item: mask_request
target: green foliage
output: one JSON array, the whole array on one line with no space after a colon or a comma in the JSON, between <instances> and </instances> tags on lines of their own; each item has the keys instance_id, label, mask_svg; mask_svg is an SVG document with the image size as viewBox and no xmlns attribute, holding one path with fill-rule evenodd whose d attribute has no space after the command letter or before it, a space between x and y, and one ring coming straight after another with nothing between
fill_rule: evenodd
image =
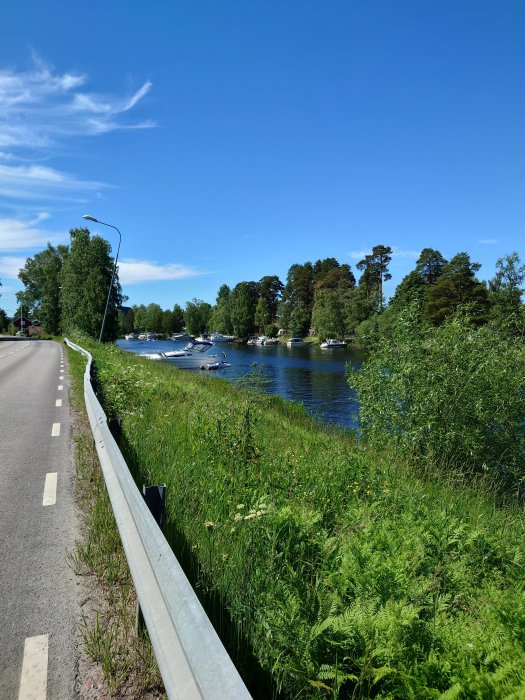
<instances>
[{"instance_id":1,"label":"green foliage","mask_svg":"<svg viewBox=\"0 0 525 700\"><path fill-rule=\"evenodd\" d=\"M196 336L209 330L208 326L211 318L212 310L211 304L195 298L193 300L187 302L184 314L187 332Z\"/></svg>"},{"instance_id":2,"label":"green foliage","mask_svg":"<svg viewBox=\"0 0 525 700\"><path fill-rule=\"evenodd\" d=\"M60 276L64 258L67 254L67 247L61 246L55 248L48 243L47 248L39 252L32 258L28 258L24 267L20 269L18 276L25 286L24 295L24 303L28 305L30 314L35 318L39 319L46 331L56 334L60 331L61 311Z\"/></svg>"},{"instance_id":3,"label":"green foliage","mask_svg":"<svg viewBox=\"0 0 525 700\"><path fill-rule=\"evenodd\" d=\"M373 247L371 254L367 255L357 264L357 268L363 272L359 284L366 289L367 298L373 299L377 311L382 312L383 308L383 283L392 277L388 270L388 266L391 261L392 250L389 246L377 245Z\"/></svg>"},{"instance_id":4,"label":"green foliage","mask_svg":"<svg viewBox=\"0 0 525 700\"><path fill-rule=\"evenodd\" d=\"M231 316L231 307L230 303L231 291L228 285L223 284L219 289L216 300L216 305L214 306L210 324L212 328L216 331L229 335L233 334L233 328Z\"/></svg>"},{"instance_id":5,"label":"green foliage","mask_svg":"<svg viewBox=\"0 0 525 700\"><path fill-rule=\"evenodd\" d=\"M496 508L492 494L457 483L449 485L419 476L391 451L379 452L349 436L311 421L298 406L212 377L197 375L136 358L113 347L92 345L109 412L122 417L127 457L139 483L168 483L168 519L177 527L177 554L185 561L198 592L205 593L208 612L222 637L239 642L228 649L247 677L246 650L248 645L274 682L266 697L311 698L358 698L519 697L525 682L524 618L525 548L522 533L522 512ZM422 328L407 339L416 349L427 336ZM464 344L451 352L453 374L465 348ZM407 330L392 353L404 357ZM440 330L459 343L460 332L452 326ZM441 369L444 350L433 357ZM476 397L475 380L465 390ZM228 636L227 616L236 627ZM374 365L380 375L383 364Z\"/></svg>"},{"instance_id":6,"label":"green foliage","mask_svg":"<svg viewBox=\"0 0 525 700\"><path fill-rule=\"evenodd\" d=\"M255 331L255 314L258 294L257 289L257 284L253 282L241 282L236 285L231 294L230 299L230 313L233 332L236 337L243 339L247 339Z\"/></svg>"},{"instance_id":7,"label":"green foliage","mask_svg":"<svg viewBox=\"0 0 525 700\"><path fill-rule=\"evenodd\" d=\"M489 326L474 330L468 317L456 316L439 329L428 328L420 320L414 309L410 309L400 316L391 338L382 342L359 372L350 372L349 383L358 392L361 426L365 436L381 443L390 442L430 464L458 470L474 470L487 473L496 479L513 479L517 485L525 476L524 464L525 450L525 393L525 354L522 344L495 332Z\"/></svg>"},{"instance_id":8,"label":"green foliage","mask_svg":"<svg viewBox=\"0 0 525 700\"><path fill-rule=\"evenodd\" d=\"M439 325L461 308L468 308L472 324L479 325L486 322L488 317L488 300L486 287L476 279L475 274L481 267L479 263L471 263L468 253L459 253L443 266L440 275L434 285L429 286L425 311L426 318L435 325Z\"/></svg>"},{"instance_id":9,"label":"green foliage","mask_svg":"<svg viewBox=\"0 0 525 700\"><path fill-rule=\"evenodd\" d=\"M99 236L91 236L88 228L70 230L71 241L69 252L65 255L59 280L62 284L61 295L61 320L64 331L70 334L73 329L78 329L93 338L99 337L113 270L113 261L110 256L110 244ZM120 286L117 273L114 279L107 311L103 340L115 340L118 336L118 316L117 307L121 305L122 299Z\"/></svg>"},{"instance_id":10,"label":"green foliage","mask_svg":"<svg viewBox=\"0 0 525 700\"><path fill-rule=\"evenodd\" d=\"M330 289L323 288L315 290L315 299L312 312L312 325L316 334L320 339L344 337L345 333L344 311L341 297L338 292Z\"/></svg>"}]
</instances>

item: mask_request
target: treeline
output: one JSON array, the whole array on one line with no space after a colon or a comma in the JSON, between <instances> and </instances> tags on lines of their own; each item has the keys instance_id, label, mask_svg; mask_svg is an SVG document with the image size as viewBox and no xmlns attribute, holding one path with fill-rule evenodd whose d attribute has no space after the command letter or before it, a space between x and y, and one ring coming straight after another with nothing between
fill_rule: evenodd
<instances>
[{"instance_id":1,"label":"treeline","mask_svg":"<svg viewBox=\"0 0 525 700\"><path fill-rule=\"evenodd\" d=\"M521 299L525 268L516 252L497 260L495 276L487 283L478 280L476 274L481 267L462 251L447 261L437 249L423 249L412 271L402 279L389 303L385 304L384 283L392 278L389 269L393 252L389 246L378 245L356 265L357 279L349 264L340 264L334 257L290 266L285 283L275 275L268 275L257 281L241 281L232 288L225 284L220 287L213 305L196 298L187 302L184 309L176 303L172 309L164 310L156 303L125 308L117 271L110 291L104 328L104 339L109 341L134 330L147 330L169 335L184 329L193 334L215 331L245 339L254 333L274 337L281 328L289 336L354 337L362 346L373 346L379 338L391 334L400 312L409 305L417 304L424 321L439 327L459 309L465 309L476 328L490 322L520 333L523 306ZM17 294L20 306L16 313L37 317L47 332L56 334L76 329L92 337L98 338L104 316L113 267L110 244L99 236L92 236L86 227L70 230L70 245L47 248L27 260L19 275L26 288Z\"/></svg>"},{"instance_id":2,"label":"treeline","mask_svg":"<svg viewBox=\"0 0 525 700\"><path fill-rule=\"evenodd\" d=\"M495 275L488 284L475 277L481 265L471 261L468 253L460 252L447 261L438 250L427 248L422 250L413 270L401 281L389 303L385 303L383 284L391 278L389 270L392 254L390 246L378 245L356 265L360 275L357 281L350 266L332 258L291 265L284 285L278 276L266 276L258 281L242 281L232 288L224 284L218 290L215 306L195 298L183 309L176 304L173 311L163 310L156 304L136 306L126 315L121 314L121 333L139 329L167 333L179 331L183 328L195 335L205 331L217 331L244 339L256 333L274 337L281 328L290 336L314 335L322 339L329 337L355 337L362 346L373 346L380 337L391 334L401 311L414 303L419 309L423 320L433 326L440 326L460 309L466 310L473 326L479 327L489 322L519 332L523 309L521 299L525 270L516 252L497 260Z\"/></svg>"}]
</instances>

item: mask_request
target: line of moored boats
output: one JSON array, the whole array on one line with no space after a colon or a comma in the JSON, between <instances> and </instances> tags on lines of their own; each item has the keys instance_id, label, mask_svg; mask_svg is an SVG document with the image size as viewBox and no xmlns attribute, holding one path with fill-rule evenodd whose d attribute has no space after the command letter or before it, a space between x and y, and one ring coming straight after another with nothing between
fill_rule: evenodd
<instances>
[{"instance_id":1,"label":"line of moored boats","mask_svg":"<svg viewBox=\"0 0 525 700\"><path fill-rule=\"evenodd\" d=\"M161 351L150 353L141 353L142 356L152 360L168 361L178 367L183 368L195 368L213 370L232 366L226 360L227 356L224 351L220 355L210 352L216 343L233 341L235 337L217 333L201 336L195 338L185 333L176 333L169 338L173 341L188 341L184 348L168 351ZM247 341L247 345L272 345L281 343L278 339L265 336L253 336ZM153 341L159 339L160 335L150 332L144 333L130 333L125 336L125 340L139 340ZM346 346L345 340L328 339L319 346L323 348L334 348ZM305 341L297 336L286 341L287 346L291 347L305 345Z\"/></svg>"}]
</instances>

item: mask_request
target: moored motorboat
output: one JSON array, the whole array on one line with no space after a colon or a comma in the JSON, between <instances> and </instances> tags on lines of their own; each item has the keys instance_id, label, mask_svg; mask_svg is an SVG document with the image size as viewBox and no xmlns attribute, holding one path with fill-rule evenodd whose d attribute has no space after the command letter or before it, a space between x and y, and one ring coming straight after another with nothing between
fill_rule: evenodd
<instances>
[{"instance_id":1,"label":"moored motorboat","mask_svg":"<svg viewBox=\"0 0 525 700\"><path fill-rule=\"evenodd\" d=\"M287 342L287 346L290 347L296 346L300 346L305 344L303 339L298 337L292 337L294 338L290 338Z\"/></svg>"},{"instance_id":2,"label":"moored motorboat","mask_svg":"<svg viewBox=\"0 0 525 700\"><path fill-rule=\"evenodd\" d=\"M217 332L215 332L210 335L209 339L214 343L219 342L231 342L236 337L232 335L225 335L221 333Z\"/></svg>"},{"instance_id":3,"label":"moored motorboat","mask_svg":"<svg viewBox=\"0 0 525 700\"><path fill-rule=\"evenodd\" d=\"M322 348L333 348L346 347L346 342L344 341L345 340L328 338L327 340L320 344L321 349Z\"/></svg>"},{"instance_id":4,"label":"moored motorboat","mask_svg":"<svg viewBox=\"0 0 525 700\"><path fill-rule=\"evenodd\" d=\"M178 367L183 368L195 368L206 369L210 368L217 369L223 366L230 366L216 354L208 354L213 347L213 343L207 340L195 340L189 342L185 347L179 350L158 352L156 353L144 353L140 356L153 360L168 361ZM223 353L223 358L225 357L225 353Z\"/></svg>"},{"instance_id":5,"label":"moored motorboat","mask_svg":"<svg viewBox=\"0 0 525 700\"><path fill-rule=\"evenodd\" d=\"M266 337L265 344L266 345L275 345L279 344L280 340L279 342L278 338Z\"/></svg>"},{"instance_id":6,"label":"moored motorboat","mask_svg":"<svg viewBox=\"0 0 525 700\"><path fill-rule=\"evenodd\" d=\"M139 339L139 334L134 332L128 334L126 334L125 337L126 340L135 340Z\"/></svg>"}]
</instances>

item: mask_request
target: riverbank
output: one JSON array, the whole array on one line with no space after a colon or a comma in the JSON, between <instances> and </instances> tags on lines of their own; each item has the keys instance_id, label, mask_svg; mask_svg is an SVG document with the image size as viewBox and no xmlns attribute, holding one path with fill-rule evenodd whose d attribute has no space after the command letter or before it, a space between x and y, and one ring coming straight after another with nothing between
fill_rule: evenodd
<instances>
[{"instance_id":1,"label":"riverbank","mask_svg":"<svg viewBox=\"0 0 525 700\"><path fill-rule=\"evenodd\" d=\"M448 697L510 697L525 685L524 622L525 616L522 513L511 508L496 508L492 494L480 487L422 478L387 453L372 452L349 435L312 421L300 406L204 375L148 362L112 346L87 344L95 359L109 416L122 418L123 450L138 483L167 483L168 536L207 608L208 612L255 697L436 697L448 691Z\"/></svg>"}]
</instances>

